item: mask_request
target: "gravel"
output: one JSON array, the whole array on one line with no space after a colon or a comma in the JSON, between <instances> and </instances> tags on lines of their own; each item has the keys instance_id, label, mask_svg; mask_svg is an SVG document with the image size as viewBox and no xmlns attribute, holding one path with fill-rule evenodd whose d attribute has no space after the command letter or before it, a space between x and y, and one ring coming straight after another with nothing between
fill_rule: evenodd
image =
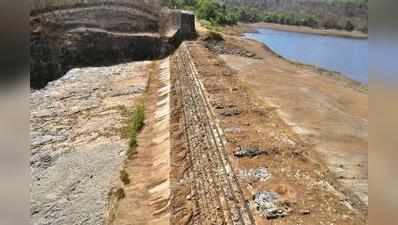
<instances>
[{"instance_id":1,"label":"gravel","mask_svg":"<svg viewBox=\"0 0 398 225\"><path fill-rule=\"evenodd\" d=\"M251 179L257 181L265 181L271 178L271 174L268 172L267 168L263 167L261 168L252 169L246 170L242 170L240 171L240 175L242 178Z\"/></svg>"},{"instance_id":2,"label":"gravel","mask_svg":"<svg viewBox=\"0 0 398 225\"><path fill-rule=\"evenodd\" d=\"M275 219L280 217L284 217L288 215L287 211L283 208L282 207L278 207L276 203L280 195L274 192L259 192L254 195L254 202L256 207L258 211L262 212L264 216L268 219Z\"/></svg>"},{"instance_id":3,"label":"gravel","mask_svg":"<svg viewBox=\"0 0 398 225\"><path fill-rule=\"evenodd\" d=\"M32 178L31 187L31 217L33 225L103 225L105 212L107 208L107 197L112 185L112 181L118 177L120 167L128 148L127 141L121 138L120 128L125 126L125 119L120 108L125 107L130 108L134 102L134 98L144 91L146 83L146 77L145 73L148 62L137 62L108 67L73 69L60 79L50 83L43 89L32 91L30 97L31 112L30 116L31 128L31 158L30 162Z\"/></svg>"}]
</instances>

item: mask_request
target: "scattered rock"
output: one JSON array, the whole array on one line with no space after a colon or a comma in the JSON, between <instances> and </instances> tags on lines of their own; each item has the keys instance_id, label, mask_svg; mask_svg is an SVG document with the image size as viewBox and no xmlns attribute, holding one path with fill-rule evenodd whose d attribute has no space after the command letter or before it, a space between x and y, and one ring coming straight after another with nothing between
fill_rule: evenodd
<instances>
[{"instance_id":1,"label":"scattered rock","mask_svg":"<svg viewBox=\"0 0 398 225\"><path fill-rule=\"evenodd\" d=\"M224 54L235 55L239 56L252 58L256 56L256 54L252 52L246 50L237 46L229 46L227 47L224 40L207 40L205 43L205 47L215 54Z\"/></svg>"},{"instance_id":2,"label":"scattered rock","mask_svg":"<svg viewBox=\"0 0 398 225\"><path fill-rule=\"evenodd\" d=\"M284 217L288 215L288 213L281 208L273 208L269 210L268 211L266 214L266 218L269 219L275 219L280 217Z\"/></svg>"},{"instance_id":3,"label":"scattered rock","mask_svg":"<svg viewBox=\"0 0 398 225\"><path fill-rule=\"evenodd\" d=\"M106 67L95 67L76 69L72 69L61 78L51 82L43 89L31 91L30 96L31 152L30 163L32 179L31 188L32 207L31 212L32 223L36 225L61 224L83 224L98 225L103 223L107 202L107 196L113 180L118 174L124 155L128 148L127 140L121 138L120 128L126 125L124 110L133 106L134 102L133 98L139 96L146 84L145 71L150 62L134 62Z\"/></svg>"},{"instance_id":4,"label":"scattered rock","mask_svg":"<svg viewBox=\"0 0 398 225\"><path fill-rule=\"evenodd\" d=\"M241 129L239 128L229 128L225 129L225 132L234 133L240 133L241 131Z\"/></svg>"},{"instance_id":5,"label":"scattered rock","mask_svg":"<svg viewBox=\"0 0 398 225\"><path fill-rule=\"evenodd\" d=\"M266 168L256 168L258 169L241 170L240 172L240 176L246 178L257 180L264 181L268 180L271 176L271 175Z\"/></svg>"},{"instance_id":6,"label":"scattered rock","mask_svg":"<svg viewBox=\"0 0 398 225\"><path fill-rule=\"evenodd\" d=\"M132 86L128 88L123 90L117 90L110 96L114 97L126 95L130 95L143 93L145 89L144 87Z\"/></svg>"},{"instance_id":7,"label":"scattered rock","mask_svg":"<svg viewBox=\"0 0 398 225\"><path fill-rule=\"evenodd\" d=\"M246 52L245 56L246 55L248 57L253 57L256 55L254 53L250 52Z\"/></svg>"},{"instance_id":8,"label":"scattered rock","mask_svg":"<svg viewBox=\"0 0 398 225\"><path fill-rule=\"evenodd\" d=\"M250 147L246 148L239 147L234 153L234 156L240 158L245 157L249 157L251 158L260 155L265 155L269 153L265 150L261 150L255 147L253 148Z\"/></svg>"},{"instance_id":9,"label":"scattered rock","mask_svg":"<svg viewBox=\"0 0 398 225\"><path fill-rule=\"evenodd\" d=\"M301 209L299 213L303 215L307 215L311 213L310 210L306 209L303 209L302 211Z\"/></svg>"},{"instance_id":10,"label":"scattered rock","mask_svg":"<svg viewBox=\"0 0 398 225\"><path fill-rule=\"evenodd\" d=\"M221 113L221 115L228 117L239 115L241 114L241 111L239 109L235 108L231 109L229 109L224 111L224 112Z\"/></svg>"},{"instance_id":11,"label":"scattered rock","mask_svg":"<svg viewBox=\"0 0 398 225\"><path fill-rule=\"evenodd\" d=\"M50 155L43 155L45 156L41 156L40 159L39 166L44 169L49 168L52 164L53 159L52 158Z\"/></svg>"},{"instance_id":12,"label":"scattered rock","mask_svg":"<svg viewBox=\"0 0 398 225\"><path fill-rule=\"evenodd\" d=\"M268 219L275 219L280 217L284 217L288 215L287 211L283 208L276 205L277 200L279 199L279 195L277 193L273 192L258 192L253 197L257 210L262 212L264 216Z\"/></svg>"},{"instance_id":13,"label":"scattered rock","mask_svg":"<svg viewBox=\"0 0 398 225\"><path fill-rule=\"evenodd\" d=\"M32 139L32 146L38 146L43 145L47 143L52 142L55 138L54 136L48 135L44 135L42 136L37 136Z\"/></svg>"}]
</instances>

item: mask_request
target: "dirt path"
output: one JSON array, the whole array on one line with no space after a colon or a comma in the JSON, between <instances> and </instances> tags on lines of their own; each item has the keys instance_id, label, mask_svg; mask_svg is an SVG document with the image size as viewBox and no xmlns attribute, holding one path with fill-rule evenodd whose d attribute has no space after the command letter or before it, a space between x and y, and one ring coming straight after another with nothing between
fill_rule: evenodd
<instances>
[{"instance_id":1,"label":"dirt path","mask_svg":"<svg viewBox=\"0 0 398 225\"><path fill-rule=\"evenodd\" d=\"M151 69L147 92L145 99L145 125L138 138L138 146L134 155L125 162L124 170L128 175L129 183L124 183L122 188L125 196L114 207L112 214L113 221L109 223L113 225L135 225L154 224L165 225L169 224L169 213L170 182L169 178L170 170L170 148L169 115L170 106L169 101L170 84L169 61L167 59L158 63L154 62Z\"/></svg>"}]
</instances>

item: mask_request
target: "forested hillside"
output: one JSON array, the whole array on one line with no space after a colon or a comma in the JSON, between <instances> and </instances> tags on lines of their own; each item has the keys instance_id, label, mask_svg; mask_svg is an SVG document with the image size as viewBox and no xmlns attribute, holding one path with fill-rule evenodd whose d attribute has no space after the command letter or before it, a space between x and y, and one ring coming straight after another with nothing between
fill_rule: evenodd
<instances>
[{"instance_id":1,"label":"forested hillside","mask_svg":"<svg viewBox=\"0 0 398 225\"><path fill-rule=\"evenodd\" d=\"M283 24L307 26L317 28L353 30L359 30L367 33L368 29L368 0L162 0L164 5L174 8L186 8L202 12L197 15L213 23L221 24L225 21L227 25L236 21L249 22L258 22L262 21Z\"/></svg>"}]
</instances>

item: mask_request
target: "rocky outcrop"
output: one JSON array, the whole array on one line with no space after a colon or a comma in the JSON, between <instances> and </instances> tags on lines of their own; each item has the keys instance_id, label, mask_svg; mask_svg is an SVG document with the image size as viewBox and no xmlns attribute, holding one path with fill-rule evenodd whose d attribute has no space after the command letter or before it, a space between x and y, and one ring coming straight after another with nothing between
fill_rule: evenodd
<instances>
[{"instance_id":1,"label":"rocky outcrop","mask_svg":"<svg viewBox=\"0 0 398 225\"><path fill-rule=\"evenodd\" d=\"M159 51L162 45L159 35L155 34L147 34L143 35L137 34L121 33L111 32L94 28L77 28L59 36L55 36L51 33L47 34L43 33L32 36L31 45L31 88L43 88L47 83L60 77L72 68L90 66L107 66L115 64L141 60L152 59L160 57Z\"/></svg>"},{"instance_id":2,"label":"rocky outcrop","mask_svg":"<svg viewBox=\"0 0 398 225\"><path fill-rule=\"evenodd\" d=\"M194 32L194 15L187 12L169 11L169 16L162 13L160 17L160 4L155 0L128 1L124 0L107 0L101 1L97 0L83 1L79 0L57 1L36 0L32 9L30 22L31 28L31 88L38 89L44 87L48 82L59 78L72 68L76 67L108 65L132 61L163 58L175 49L183 39L192 37ZM160 31L159 26L167 26L166 30L175 31L170 36ZM162 18L170 18L167 24L162 23Z\"/></svg>"},{"instance_id":3,"label":"rocky outcrop","mask_svg":"<svg viewBox=\"0 0 398 225\"><path fill-rule=\"evenodd\" d=\"M32 92L30 97L31 149L32 154L30 163L32 172L31 196L31 214L32 224L37 225L59 224L66 225L79 224L100 225L104 223L111 183L117 176L128 147L128 142L123 131L127 125L128 113L133 107L135 98L143 93L147 84L149 62L136 62L109 67L73 69L60 79L49 83L45 88Z\"/></svg>"}]
</instances>

